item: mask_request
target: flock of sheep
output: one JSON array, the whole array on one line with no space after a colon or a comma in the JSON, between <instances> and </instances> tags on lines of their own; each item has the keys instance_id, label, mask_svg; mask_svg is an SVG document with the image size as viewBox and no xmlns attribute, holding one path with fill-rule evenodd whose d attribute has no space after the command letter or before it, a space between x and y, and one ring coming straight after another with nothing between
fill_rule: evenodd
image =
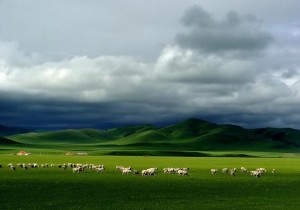
<instances>
[{"instance_id":1,"label":"flock of sheep","mask_svg":"<svg viewBox=\"0 0 300 210\"><path fill-rule=\"evenodd\" d=\"M47 167L55 168L55 167L64 169L71 168L73 173L79 173L85 170L93 170L98 173L102 173L105 169L104 165L100 164L99 165L91 164L83 164L79 163L75 164L71 163L57 164L58 165L52 164L48 165L47 163L43 164L31 163L26 164L24 163L19 163L15 165L9 162L8 168L15 171L17 167L25 170L29 170L31 168L49 168ZM155 176L159 168L154 167L142 170L140 172L131 168L130 166L126 167L122 166L116 166L116 170L121 172L122 175L126 175L133 174L137 175L141 174L141 176ZM189 168L163 168L163 173L168 174L177 174L181 176L189 176ZM243 173L250 173L250 175L255 177L260 178L262 174L266 173L268 171L264 168L259 168L250 171L244 167L241 167L240 170ZM230 174L231 176L235 176L237 172L237 168L223 168L220 173L226 174ZM210 171L212 175L216 175L219 170L213 167ZM272 173L275 173L275 169L272 169ZM0 168L2 168L2 165L0 165Z\"/></svg>"},{"instance_id":2,"label":"flock of sheep","mask_svg":"<svg viewBox=\"0 0 300 210\"><path fill-rule=\"evenodd\" d=\"M58 165L52 164L48 165L50 164L44 163L46 164L28 163L29 164L22 163L18 163L15 165L9 162L8 167L8 168L14 171L18 168L21 168L25 170L28 170L32 168L56 168L54 167L60 168L66 170L67 168L71 168L73 173L79 173L84 171L85 170L93 170L97 172L98 173L102 173L105 169L104 165L100 164L99 165L91 164L84 164L78 163L76 164L72 163L56 164ZM142 170L140 172L137 170L132 169L130 166L126 167L122 166L116 166L116 170L121 172L122 175L127 175L132 174L144 176L155 176L159 168L155 167L154 167ZM181 176L188 176L188 168L164 168L162 172L172 174L177 174ZM2 168L2 165L0 165L0 168Z\"/></svg>"},{"instance_id":3,"label":"flock of sheep","mask_svg":"<svg viewBox=\"0 0 300 210\"><path fill-rule=\"evenodd\" d=\"M247 173L249 172L251 176L253 176L257 178L260 178L262 174L266 173L268 171L264 168L258 168L254 170L249 171L247 168L243 167L241 167L241 172L243 173ZM235 176L237 172L237 169L235 168L230 168L232 169L227 168L223 168L222 171L222 173L226 174L228 173L233 176ZM211 168L211 173L212 175L216 175L218 173L218 169L213 168L212 170ZM275 169L272 169L272 173L275 173Z\"/></svg>"}]
</instances>

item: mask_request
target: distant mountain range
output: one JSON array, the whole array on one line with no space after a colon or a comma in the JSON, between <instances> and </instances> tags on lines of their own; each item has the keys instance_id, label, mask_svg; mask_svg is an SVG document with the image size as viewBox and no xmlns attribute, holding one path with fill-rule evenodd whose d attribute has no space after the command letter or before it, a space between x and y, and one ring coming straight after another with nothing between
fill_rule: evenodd
<instances>
[{"instance_id":1,"label":"distant mountain range","mask_svg":"<svg viewBox=\"0 0 300 210\"><path fill-rule=\"evenodd\" d=\"M91 145L99 147L120 147L124 148L129 147L139 149L169 149L191 151L220 150L224 151L231 150L266 151L283 151L287 150L300 151L300 131L295 129L285 128L268 128L246 129L235 125L225 124L217 124L198 119L189 119L173 125L158 128L151 125L141 125L115 128L106 130L90 129L89 128L76 130L72 129L53 131L33 132L26 129L11 128L3 126L0 127L1 136L5 136L5 140L0 140L0 144L6 143L18 143L30 145L47 145L51 146L58 145Z\"/></svg>"}]
</instances>

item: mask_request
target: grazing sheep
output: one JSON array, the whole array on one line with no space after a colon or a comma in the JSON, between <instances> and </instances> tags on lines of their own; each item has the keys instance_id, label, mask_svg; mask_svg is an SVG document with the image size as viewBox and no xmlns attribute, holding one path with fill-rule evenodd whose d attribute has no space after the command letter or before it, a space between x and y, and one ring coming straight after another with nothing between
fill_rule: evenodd
<instances>
[{"instance_id":1,"label":"grazing sheep","mask_svg":"<svg viewBox=\"0 0 300 210\"><path fill-rule=\"evenodd\" d=\"M157 169L158 168L148 168L150 169L142 170L142 176L155 176Z\"/></svg>"},{"instance_id":2,"label":"grazing sheep","mask_svg":"<svg viewBox=\"0 0 300 210\"><path fill-rule=\"evenodd\" d=\"M120 171L121 173L125 168L131 170L131 167L130 166L126 167L122 166L116 166L116 169Z\"/></svg>"},{"instance_id":3,"label":"grazing sheep","mask_svg":"<svg viewBox=\"0 0 300 210\"><path fill-rule=\"evenodd\" d=\"M179 170L177 171L178 175L183 176L189 176L188 171L186 170Z\"/></svg>"},{"instance_id":4,"label":"grazing sheep","mask_svg":"<svg viewBox=\"0 0 300 210\"><path fill-rule=\"evenodd\" d=\"M154 176L154 171L150 171L146 169L147 170L142 170L142 174L141 172L142 176Z\"/></svg>"},{"instance_id":5,"label":"grazing sheep","mask_svg":"<svg viewBox=\"0 0 300 210\"><path fill-rule=\"evenodd\" d=\"M272 169L272 173L274 174L276 169Z\"/></svg>"},{"instance_id":6,"label":"grazing sheep","mask_svg":"<svg viewBox=\"0 0 300 210\"><path fill-rule=\"evenodd\" d=\"M104 169L105 168L103 164L98 164L100 165L93 165L90 167L94 168L92 167L99 168L103 168Z\"/></svg>"},{"instance_id":7,"label":"grazing sheep","mask_svg":"<svg viewBox=\"0 0 300 210\"><path fill-rule=\"evenodd\" d=\"M44 168L48 168L48 164L46 162L45 164L41 164L41 167Z\"/></svg>"},{"instance_id":8,"label":"grazing sheep","mask_svg":"<svg viewBox=\"0 0 300 210\"><path fill-rule=\"evenodd\" d=\"M147 170L151 170L156 172L158 169L157 167L153 167L155 168L150 168Z\"/></svg>"},{"instance_id":9,"label":"grazing sheep","mask_svg":"<svg viewBox=\"0 0 300 210\"><path fill-rule=\"evenodd\" d=\"M11 170L16 170L16 167L11 163L9 163L8 166Z\"/></svg>"},{"instance_id":10,"label":"grazing sheep","mask_svg":"<svg viewBox=\"0 0 300 210\"><path fill-rule=\"evenodd\" d=\"M80 167L75 167L73 168L72 169L73 173L78 173L82 171L83 169Z\"/></svg>"},{"instance_id":11,"label":"grazing sheep","mask_svg":"<svg viewBox=\"0 0 300 210\"><path fill-rule=\"evenodd\" d=\"M231 176L235 176L236 174L236 169L234 168L232 169L230 169L229 172Z\"/></svg>"},{"instance_id":12,"label":"grazing sheep","mask_svg":"<svg viewBox=\"0 0 300 210\"><path fill-rule=\"evenodd\" d=\"M122 175L125 175L123 174L128 175L130 173L132 173L132 170L128 168L124 168L122 171Z\"/></svg>"},{"instance_id":13,"label":"grazing sheep","mask_svg":"<svg viewBox=\"0 0 300 210\"><path fill-rule=\"evenodd\" d=\"M99 168L96 168L96 172L98 173L102 173L104 170L105 169L101 167L97 167Z\"/></svg>"},{"instance_id":14,"label":"grazing sheep","mask_svg":"<svg viewBox=\"0 0 300 210\"><path fill-rule=\"evenodd\" d=\"M29 168L24 162L22 166L22 167L24 170L28 170Z\"/></svg>"},{"instance_id":15,"label":"grazing sheep","mask_svg":"<svg viewBox=\"0 0 300 210\"><path fill-rule=\"evenodd\" d=\"M211 169L211 174L214 175L218 172L218 169Z\"/></svg>"},{"instance_id":16,"label":"grazing sheep","mask_svg":"<svg viewBox=\"0 0 300 210\"><path fill-rule=\"evenodd\" d=\"M190 169L188 168L163 168L163 172L165 173L169 173L173 174L178 173L179 170L187 171Z\"/></svg>"},{"instance_id":17,"label":"grazing sheep","mask_svg":"<svg viewBox=\"0 0 300 210\"><path fill-rule=\"evenodd\" d=\"M256 171L258 171L262 174L267 172L268 171L264 168L257 168Z\"/></svg>"},{"instance_id":18,"label":"grazing sheep","mask_svg":"<svg viewBox=\"0 0 300 210\"><path fill-rule=\"evenodd\" d=\"M11 163L10 163L6 166L9 166L7 167L13 170L15 170L15 166Z\"/></svg>"},{"instance_id":19,"label":"grazing sheep","mask_svg":"<svg viewBox=\"0 0 300 210\"><path fill-rule=\"evenodd\" d=\"M36 163L33 163L31 167L34 168L38 168L40 166Z\"/></svg>"},{"instance_id":20,"label":"grazing sheep","mask_svg":"<svg viewBox=\"0 0 300 210\"><path fill-rule=\"evenodd\" d=\"M228 173L229 171L229 169L227 168L223 168L222 171L222 173Z\"/></svg>"},{"instance_id":21,"label":"grazing sheep","mask_svg":"<svg viewBox=\"0 0 300 210\"><path fill-rule=\"evenodd\" d=\"M164 168L163 171L165 173L175 173L180 169L174 168Z\"/></svg>"},{"instance_id":22,"label":"grazing sheep","mask_svg":"<svg viewBox=\"0 0 300 210\"><path fill-rule=\"evenodd\" d=\"M246 173L249 171L244 167L241 167L241 172Z\"/></svg>"},{"instance_id":23,"label":"grazing sheep","mask_svg":"<svg viewBox=\"0 0 300 210\"><path fill-rule=\"evenodd\" d=\"M250 175L256 177L256 178L260 178L260 177L262 173L261 171L257 170L255 171L250 171Z\"/></svg>"}]
</instances>

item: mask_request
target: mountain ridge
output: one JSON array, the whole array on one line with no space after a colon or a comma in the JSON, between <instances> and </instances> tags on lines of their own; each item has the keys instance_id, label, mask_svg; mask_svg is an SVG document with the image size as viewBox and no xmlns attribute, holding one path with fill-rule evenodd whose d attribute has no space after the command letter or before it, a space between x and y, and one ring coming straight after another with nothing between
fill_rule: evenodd
<instances>
[{"instance_id":1,"label":"mountain ridge","mask_svg":"<svg viewBox=\"0 0 300 210\"><path fill-rule=\"evenodd\" d=\"M87 144L100 146L126 146L159 148L163 148L193 150L275 150L293 149L300 150L300 131L295 129L287 128L267 128L247 129L236 125L228 124L218 124L195 118L191 118L172 125L161 127L157 127L150 125L142 125L128 126L102 130L89 128L81 129L68 129L55 131L21 133L5 137L13 141L25 144L58 144L85 145Z\"/></svg>"}]
</instances>

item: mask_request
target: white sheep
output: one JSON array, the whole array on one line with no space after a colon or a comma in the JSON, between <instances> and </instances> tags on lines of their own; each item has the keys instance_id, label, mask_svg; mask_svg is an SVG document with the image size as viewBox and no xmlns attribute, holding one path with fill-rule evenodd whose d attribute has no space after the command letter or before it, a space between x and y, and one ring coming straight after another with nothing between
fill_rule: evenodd
<instances>
[{"instance_id":1,"label":"white sheep","mask_svg":"<svg viewBox=\"0 0 300 210\"><path fill-rule=\"evenodd\" d=\"M249 170L244 167L241 167L241 171L244 173L247 173L248 171Z\"/></svg>"},{"instance_id":2,"label":"white sheep","mask_svg":"<svg viewBox=\"0 0 300 210\"><path fill-rule=\"evenodd\" d=\"M127 174L132 173L132 170L128 168L124 168L122 171L123 176L124 175L129 175Z\"/></svg>"},{"instance_id":3,"label":"white sheep","mask_svg":"<svg viewBox=\"0 0 300 210\"><path fill-rule=\"evenodd\" d=\"M177 171L178 175L183 176L189 176L188 171L186 170L181 170L181 169Z\"/></svg>"},{"instance_id":4,"label":"white sheep","mask_svg":"<svg viewBox=\"0 0 300 210\"><path fill-rule=\"evenodd\" d=\"M256 171L250 171L250 175L256 177L256 178L260 178L260 177L262 173L258 170L254 170Z\"/></svg>"},{"instance_id":5,"label":"white sheep","mask_svg":"<svg viewBox=\"0 0 300 210\"><path fill-rule=\"evenodd\" d=\"M222 171L222 173L228 173L229 171L229 169L227 168L223 168Z\"/></svg>"},{"instance_id":6,"label":"white sheep","mask_svg":"<svg viewBox=\"0 0 300 210\"><path fill-rule=\"evenodd\" d=\"M257 168L256 171L258 171L262 174L267 172L268 171L264 168Z\"/></svg>"},{"instance_id":7,"label":"white sheep","mask_svg":"<svg viewBox=\"0 0 300 210\"><path fill-rule=\"evenodd\" d=\"M163 171L165 173L176 173L178 170L174 168L164 168Z\"/></svg>"},{"instance_id":8,"label":"white sheep","mask_svg":"<svg viewBox=\"0 0 300 210\"><path fill-rule=\"evenodd\" d=\"M236 169L234 168L232 169L230 169L229 172L231 176L235 176L236 174Z\"/></svg>"},{"instance_id":9,"label":"white sheep","mask_svg":"<svg viewBox=\"0 0 300 210\"><path fill-rule=\"evenodd\" d=\"M11 163L9 163L8 166L11 170L16 170L16 167Z\"/></svg>"},{"instance_id":10,"label":"white sheep","mask_svg":"<svg viewBox=\"0 0 300 210\"><path fill-rule=\"evenodd\" d=\"M99 167L95 169L97 173L101 173L105 170L103 169L105 168Z\"/></svg>"},{"instance_id":11,"label":"white sheep","mask_svg":"<svg viewBox=\"0 0 300 210\"><path fill-rule=\"evenodd\" d=\"M72 170L74 174L75 172L78 173L84 170L83 169L82 167L73 167Z\"/></svg>"},{"instance_id":12,"label":"white sheep","mask_svg":"<svg viewBox=\"0 0 300 210\"><path fill-rule=\"evenodd\" d=\"M214 175L218 172L218 169L213 168L212 170L211 168L211 174Z\"/></svg>"},{"instance_id":13,"label":"white sheep","mask_svg":"<svg viewBox=\"0 0 300 210\"><path fill-rule=\"evenodd\" d=\"M116 166L116 169L122 172L125 168L129 169L130 171L131 169L131 167L129 165L128 167L120 166Z\"/></svg>"},{"instance_id":14,"label":"white sheep","mask_svg":"<svg viewBox=\"0 0 300 210\"><path fill-rule=\"evenodd\" d=\"M156 173L157 168L148 168L150 169L142 170L142 176L154 176Z\"/></svg>"}]
</instances>

